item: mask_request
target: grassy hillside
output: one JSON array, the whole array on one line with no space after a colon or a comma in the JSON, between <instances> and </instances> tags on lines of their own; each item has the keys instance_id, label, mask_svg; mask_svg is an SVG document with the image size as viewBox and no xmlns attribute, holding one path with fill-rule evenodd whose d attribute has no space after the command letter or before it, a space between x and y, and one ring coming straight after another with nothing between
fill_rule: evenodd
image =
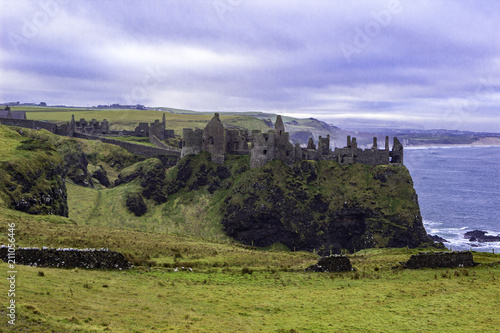
<instances>
[{"instance_id":1,"label":"grassy hillside","mask_svg":"<svg viewBox=\"0 0 500 333\"><path fill-rule=\"evenodd\" d=\"M4 234L8 223L16 222L17 240L23 246L84 247L110 247L153 267L137 267L127 271L40 268L17 265L17 329L30 332L63 331L88 331L145 332L163 330L182 332L190 331L305 332L415 331L416 326L420 332L452 331L456 332L493 331L500 323L497 313L500 298L498 254L474 253L474 258L481 266L465 269L394 270L390 268L409 258L416 250L398 249L365 250L349 256L357 272L343 273L304 273L303 269L316 261L315 254L299 252L262 251L227 243L206 242L201 239L67 224L68 218L35 216L0 209L0 225ZM172 267L192 267L194 271L173 272ZM4 305L9 301L5 293L1 293L0 300ZM7 291L7 280L1 279L0 288ZM8 270L6 263L0 263L0 269ZM5 319L5 308L0 313Z\"/></svg>"}]
</instances>

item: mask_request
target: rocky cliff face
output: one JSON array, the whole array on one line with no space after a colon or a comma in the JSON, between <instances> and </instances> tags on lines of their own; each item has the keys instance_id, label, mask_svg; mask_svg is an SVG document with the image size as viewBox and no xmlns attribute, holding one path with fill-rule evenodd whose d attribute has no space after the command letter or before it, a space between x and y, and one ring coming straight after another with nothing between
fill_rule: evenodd
<instances>
[{"instance_id":1,"label":"rocky cliff face","mask_svg":"<svg viewBox=\"0 0 500 333\"><path fill-rule=\"evenodd\" d=\"M10 132L12 140L15 144L14 152L9 159L0 163L0 168L2 175L0 182L0 189L2 200L8 207L32 214L42 214L47 215L52 214L64 216L68 216L67 195L65 183L62 158L57 152L54 146L44 140L36 139L27 139L16 136Z\"/></svg>"},{"instance_id":2,"label":"rocky cliff face","mask_svg":"<svg viewBox=\"0 0 500 333\"><path fill-rule=\"evenodd\" d=\"M317 250L321 253L339 253L343 248L350 251L374 247L416 247L430 242L423 226L417 199L409 172L405 167L387 166L372 167L364 165L339 166L335 161L303 161L290 168L279 161L274 161L259 170L250 170L231 186L225 200L225 210L222 222L228 235L247 244L266 246L279 242L298 250Z\"/></svg>"},{"instance_id":3,"label":"rocky cliff face","mask_svg":"<svg viewBox=\"0 0 500 333\"><path fill-rule=\"evenodd\" d=\"M339 253L344 249L351 251L375 247L416 247L433 243L427 235L423 225L417 198L409 172L405 167L356 165L340 166L335 161L303 161L290 168L277 159L260 168L248 169L248 158L232 156L222 166L211 163L209 154L201 153L184 157L177 166L163 173L151 164L149 172L154 179L154 193L161 193L163 203L167 201L171 195L185 193L195 201L198 193L210 193L211 207L216 207L218 213L206 218L218 219L222 225L226 234L243 243L266 247L279 242L292 249L315 251L322 253ZM143 174L141 181L143 196L149 197L149 182Z\"/></svg>"}]
</instances>

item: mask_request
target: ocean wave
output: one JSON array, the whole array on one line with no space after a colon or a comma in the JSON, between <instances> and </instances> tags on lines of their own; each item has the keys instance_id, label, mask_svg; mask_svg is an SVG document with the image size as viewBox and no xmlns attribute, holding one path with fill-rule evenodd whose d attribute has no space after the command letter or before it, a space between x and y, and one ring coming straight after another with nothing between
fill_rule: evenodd
<instances>
[{"instance_id":1,"label":"ocean wave","mask_svg":"<svg viewBox=\"0 0 500 333\"><path fill-rule=\"evenodd\" d=\"M406 150L421 150L440 149L444 149L461 148L459 149L466 148L497 148L500 146L494 145L449 145L445 146L443 145L441 146L404 146L405 151Z\"/></svg>"},{"instance_id":2,"label":"ocean wave","mask_svg":"<svg viewBox=\"0 0 500 333\"><path fill-rule=\"evenodd\" d=\"M423 222L424 226L437 226L442 225L442 222L441 222L426 220L424 218Z\"/></svg>"},{"instance_id":3,"label":"ocean wave","mask_svg":"<svg viewBox=\"0 0 500 333\"><path fill-rule=\"evenodd\" d=\"M500 242L483 242L471 241L463 236L468 231L477 230L468 226L460 227L451 227L439 228L442 224L438 222L431 222L433 221L425 222L424 220L424 226L429 226L428 231L429 234L436 235L445 239L449 242L444 244L447 248L453 250L470 250L484 252L489 252L491 251L500 252ZM481 230L487 232L487 235L497 236L500 232L492 230Z\"/></svg>"}]
</instances>

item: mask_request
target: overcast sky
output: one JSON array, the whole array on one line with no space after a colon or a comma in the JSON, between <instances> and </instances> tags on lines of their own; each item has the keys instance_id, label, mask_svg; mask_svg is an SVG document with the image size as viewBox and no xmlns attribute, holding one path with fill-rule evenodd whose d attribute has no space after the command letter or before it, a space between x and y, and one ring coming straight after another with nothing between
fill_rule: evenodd
<instances>
[{"instance_id":1,"label":"overcast sky","mask_svg":"<svg viewBox=\"0 0 500 333\"><path fill-rule=\"evenodd\" d=\"M360 121L397 123L408 127L457 129L500 132L500 1L330 1L257 1L253 0L159 1L130 1L110 0L92 1L56 0L16 1L0 0L0 102L14 101L85 106L111 103L140 104L208 111L266 111L301 117L315 117L337 125Z\"/></svg>"}]
</instances>

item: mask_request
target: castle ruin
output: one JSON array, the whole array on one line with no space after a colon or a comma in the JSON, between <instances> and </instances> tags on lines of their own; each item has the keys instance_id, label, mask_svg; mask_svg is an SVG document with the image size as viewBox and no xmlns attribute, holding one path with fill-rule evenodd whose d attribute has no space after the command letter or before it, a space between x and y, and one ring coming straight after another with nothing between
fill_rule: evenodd
<instances>
[{"instance_id":1,"label":"castle ruin","mask_svg":"<svg viewBox=\"0 0 500 333\"><path fill-rule=\"evenodd\" d=\"M392 150L389 150L389 137L386 137L384 149L378 149L377 137L373 137L373 147L364 150L357 147L356 137L347 136L347 145L343 148L330 149L330 134L325 138L319 136L317 148L312 138L310 138L307 147L303 148L298 144L293 145L289 140L289 133L285 131L284 122L279 114L276 120L275 128L265 133L257 129L251 132L232 129L225 129L220 119L220 115L216 113L212 119L203 130L184 128L183 133L181 157L191 154L196 154L203 150L211 153L213 163L223 164L226 154L250 155L250 168L263 167L267 162L278 159L289 165L302 160L336 160L341 166L356 163L367 164L372 166L393 164L398 165L403 165L403 146L396 137L394 137Z\"/></svg>"},{"instance_id":2,"label":"castle ruin","mask_svg":"<svg viewBox=\"0 0 500 333\"><path fill-rule=\"evenodd\" d=\"M262 167L271 160L278 159L290 165L303 160L335 160L341 165L360 163L374 166L391 164L398 165L403 165L403 146L398 139L394 136L392 150L389 149L389 137L385 138L385 149L378 149L377 137L373 137L373 147L366 149L358 148L356 138L348 136L346 147L330 149L330 134L325 137L319 136L317 147L311 137L306 147L301 147L298 143L294 145L289 141L289 133L285 131L285 127L281 115L277 116L274 128L265 133L259 130L250 131L224 128L219 116L216 112L214 116L204 129L196 129L184 128L182 138L180 157L205 151L210 152L213 163L222 164L226 154L245 155L250 155L250 168ZM161 141L174 136L174 131L165 129L166 122L164 114L162 121L156 120L153 124L141 123L132 131L112 131L106 118L100 123L94 119L89 122L82 118L78 122L72 115L71 122L61 125L40 121L26 119L26 113L22 111L12 111L7 107L0 115L0 124L38 129L45 129L55 134L88 139L95 139L121 146L135 153L147 156L152 156L156 154L179 155L178 149L164 145ZM151 142L155 144L157 148L107 138L115 136L136 136L149 137Z\"/></svg>"},{"instance_id":3,"label":"castle ruin","mask_svg":"<svg viewBox=\"0 0 500 333\"><path fill-rule=\"evenodd\" d=\"M107 119L104 119L100 124L95 118L88 122L83 118L76 122L73 115L71 121L68 125L61 125L64 126L68 126L68 136L72 136L73 133L77 133L89 135L120 136L125 136L148 137L152 138L154 137L159 140L163 140L169 138L174 137L174 130L166 130L166 126L165 113L161 123L158 119L153 123L147 124L149 123L142 122L132 131L122 130L124 131L110 131Z\"/></svg>"},{"instance_id":4,"label":"castle ruin","mask_svg":"<svg viewBox=\"0 0 500 333\"><path fill-rule=\"evenodd\" d=\"M12 111L8 105L4 110L0 110L0 124L8 126L13 126L34 129L44 129L54 134L91 140L99 140L103 142L120 146L128 150L133 153L149 157L160 155L171 155L177 157L180 155L180 149L166 145L161 141L175 136L173 130L166 130L166 124L165 113L161 122L158 120L151 124L141 123L132 131L123 130L119 131L110 130L108 121L105 118L100 124L95 118L88 122L82 118L76 122L73 114L70 122L60 125L45 121L26 119L26 111ZM136 143L113 139L113 137L120 137L135 136L149 137L149 141L155 145L156 147Z\"/></svg>"}]
</instances>

